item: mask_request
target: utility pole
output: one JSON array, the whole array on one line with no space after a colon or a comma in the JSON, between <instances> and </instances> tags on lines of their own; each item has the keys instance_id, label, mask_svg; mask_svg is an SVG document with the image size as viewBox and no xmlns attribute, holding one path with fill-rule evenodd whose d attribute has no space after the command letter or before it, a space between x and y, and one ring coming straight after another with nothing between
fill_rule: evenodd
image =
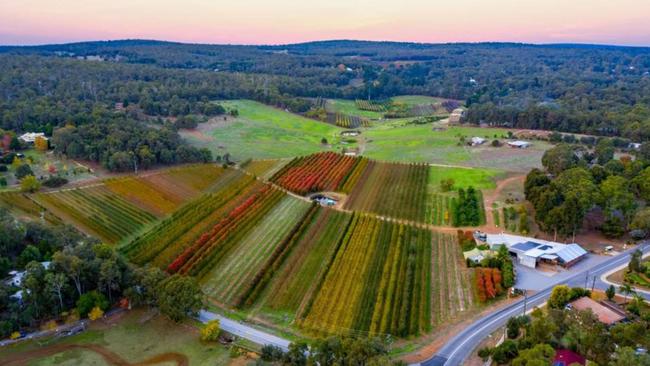
<instances>
[{"instance_id":1,"label":"utility pole","mask_svg":"<svg viewBox=\"0 0 650 366\"><path fill-rule=\"evenodd\" d=\"M595 286L596 276L593 277L593 278L591 291L593 292Z\"/></svg>"},{"instance_id":2,"label":"utility pole","mask_svg":"<svg viewBox=\"0 0 650 366\"><path fill-rule=\"evenodd\" d=\"M526 315L527 301L527 291L524 291L524 302L523 313L524 317Z\"/></svg>"}]
</instances>

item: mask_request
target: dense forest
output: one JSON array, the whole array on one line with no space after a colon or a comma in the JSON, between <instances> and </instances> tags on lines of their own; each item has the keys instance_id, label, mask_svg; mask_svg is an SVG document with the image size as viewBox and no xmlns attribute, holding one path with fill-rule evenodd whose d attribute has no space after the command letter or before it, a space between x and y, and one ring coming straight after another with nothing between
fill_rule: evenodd
<instances>
[{"instance_id":1,"label":"dense forest","mask_svg":"<svg viewBox=\"0 0 650 366\"><path fill-rule=\"evenodd\" d=\"M526 199L531 202L535 209L535 219L542 230L573 239L583 227L601 230L607 237L619 238L628 232L633 239L640 240L646 238L650 230L650 209L644 204L650 200L650 146L644 143L633 161L628 155L615 159L615 147L611 139L603 138L596 145L592 152L579 145L571 144L560 144L544 153L542 160L544 170L534 169L527 175L525 186Z\"/></svg>"},{"instance_id":2,"label":"dense forest","mask_svg":"<svg viewBox=\"0 0 650 366\"><path fill-rule=\"evenodd\" d=\"M464 122L624 137L634 141L650 141L650 48L565 45L485 44L425 44L382 42L336 41L274 46L239 46L186 44L152 41L129 40L26 47L0 47L0 128L16 131L42 131L50 134L58 127L69 125L86 130L104 130L99 134L77 133L72 155L98 161L109 167L121 166L110 163L112 154L122 153L113 160L122 160L146 147L153 155L153 164L202 160L206 153L195 151L179 154L190 158L169 159L169 152L178 148L174 130L193 118L204 118L228 112L212 101L219 99L246 98L304 113L311 107L307 97L381 99L402 94L422 94L462 100L468 107ZM91 139L117 140L104 135L123 125L143 137L154 125L162 126L165 147L156 148L138 138L120 146L113 146L109 155L96 153L107 143ZM69 153L67 144L57 152Z\"/></svg>"},{"instance_id":3,"label":"dense forest","mask_svg":"<svg viewBox=\"0 0 650 366\"><path fill-rule=\"evenodd\" d=\"M650 48L570 45L482 44L425 44L388 42L332 41L276 46L239 46L186 44L152 41L129 40L26 47L0 47L0 52L8 55L0 61L4 78L14 81L8 85L3 83L5 104L21 97L11 92L27 87L35 95L57 96L66 86L51 87L65 75L72 78L63 83L76 89L76 94L65 93L66 97L142 102L152 111L165 115L179 113L169 105L174 95L193 110L202 109L195 104L203 99L245 97L275 104L292 106L291 97L332 97L381 99L401 94L422 94L464 100L469 107L466 121L527 128L538 128L606 135L621 135L636 140L647 140L650 136L640 131L648 125L648 110L632 111L636 105L647 108L650 104ZM146 65L150 67L119 67L90 62L69 62L75 58L98 58L118 64ZM339 69L341 63L350 69ZM14 75L19 64L20 75Z\"/></svg>"}]
</instances>

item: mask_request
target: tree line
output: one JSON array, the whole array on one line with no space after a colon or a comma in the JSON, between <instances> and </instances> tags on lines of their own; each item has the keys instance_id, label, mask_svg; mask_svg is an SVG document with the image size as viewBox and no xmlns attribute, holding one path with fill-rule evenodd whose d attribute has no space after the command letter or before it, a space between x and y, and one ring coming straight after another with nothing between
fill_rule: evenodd
<instances>
[{"instance_id":1,"label":"tree line","mask_svg":"<svg viewBox=\"0 0 650 366\"><path fill-rule=\"evenodd\" d=\"M528 174L525 183L525 195L535 208L535 219L543 230L563 236L574 236L589 223L590 228L599 229L609 237L619 237L629 232L635 240L645 238L650 231L650 210L642 204L650 199L650 146L644 144L634 160L627 155L615 160L613 143L607 139L601 139L592 150L581 146L562 144L546 151L542 159L544 170L534 169Z\"/></svg>"},{"instance_id":2,"label":"tree line","mask_svg":"<svg viewBox=\"0 0 650 366\"><path fill-rule=\"evenodd\" d=\"M50 227L36 222L21 223L17 221L4 210L0 210L0 273L4 279L10 269L24 273L19 283L0 283L0 337L7 337L19 329L36 327L43 322L52 319L71 321L88 316L93 309L102 313L125 297L133 305L155 306L172 319L178 321L196 313L202 305L202 293L194 278L179 276L170 276L158 268L133 266L111 247L81 234L69 226Z\"/></svg>"}]
</instances>

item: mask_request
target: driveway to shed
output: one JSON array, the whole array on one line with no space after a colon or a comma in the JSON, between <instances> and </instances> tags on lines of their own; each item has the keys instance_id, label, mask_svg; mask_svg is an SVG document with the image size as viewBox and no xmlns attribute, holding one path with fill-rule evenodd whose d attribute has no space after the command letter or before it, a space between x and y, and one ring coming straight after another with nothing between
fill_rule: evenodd
<instances>
[{"instance_id":1,"label":"driveway to shed","mask_svg":"<svg viewBox=\"0 0 650 366\"><path fill-rule=\"evenodd\" d=\"M569 278L589 268L595 267L606 260L612 258L609 256L604 256L592 254L588 254L587 257L568 269L564 269L560 268L558 272L547 272L526 267L516 263L515 266L517 274L515 287L521 289L539 291L553 285L564 282ZM591 287L592 278L589 279L588 287Z\"/></svg>"}]
</instances>

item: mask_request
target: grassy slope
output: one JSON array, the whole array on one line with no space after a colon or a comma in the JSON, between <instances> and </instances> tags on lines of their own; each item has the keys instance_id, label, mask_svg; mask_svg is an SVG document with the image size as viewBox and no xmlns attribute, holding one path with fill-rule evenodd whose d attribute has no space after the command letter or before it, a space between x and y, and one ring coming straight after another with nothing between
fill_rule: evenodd
<instances>
[{"instance_id":1,"label":"grassy slope","mask_svg":"<svg viewBox=\"0 0 650 366\"><path fill-rule=\"evenodd\" d=\"M92 325L89 330L74 336L50 343L47 345L70 344L86 345L90 344L102 346L116 353L131 363L140 362L159 354L170 352L181 353L188 357L190 365L198 365L211 364L227 365L230 361L227 349L219 344L202 344L199 340L198 332L192 331L185 325L174 323L161 316L157 316L145 322L141 323L145 313L139 309L127 313L116 325L106 326L100 322ZM34 361L29 365L105 365L105 361L96 353L86 350L77 350L63 352ZM16 346L0 348L0 359L23 352L30 352L40 348L37 343L27 341Z\"/></svg>"},{"instance_id":2,"label":"grassy slope","mask_svg":"<svg viewBox=\"0 0 650 366\"><path fill-rule=\"evenodd\" d=\"M548 144L541 142L535 142L531 148L526 150L512 150L507 147L494 148L486 145L479 147L458 146L460 135L469 138L476 136L494 138L495 135L500 138L508 132L504 129L489 129L473 127L451 127L444 131L432 131L431 125L404 125L404 121L385 124L365 131L363 135L366 140L364 155L379 160L414 162L420 162L494 168L506 170L527 171L540 164L542 154Z\"/></svg>"},{"instance_id":3,"label":"grassy slope","mask_svg":"<svg viewBox=\"0 0 650 366\"><path fill-rule=\"evenodd\" d=\"M408 105L414 105L431 104L440 102L444 100L444 99L434 97L419 95L405 95L401 96L397 96L390 99L394 100L392 101L404 103Z\"/></svg>"},{"instance_id":4,"label":"grassy slope","mask_svg":"<svg viewBox=\"0 0 650 366\"><path fill-rule=\"evenodd\" d=\"M239 112L239 116L225 125L217 127L208 132L210 140L199 139L186 134L186 138L196 145L210 148L217 156L228 152L237 160L244 160L250 158L284 158L308 154L329 149L328 147L321 144L321 138L327 138L330 143L337 141L340 129L334 126L312 120L249 100L236 100L221 103L227 108L236 108ZM226 149L218 149L219 145Z\"/></svg>"}]
</instances>

